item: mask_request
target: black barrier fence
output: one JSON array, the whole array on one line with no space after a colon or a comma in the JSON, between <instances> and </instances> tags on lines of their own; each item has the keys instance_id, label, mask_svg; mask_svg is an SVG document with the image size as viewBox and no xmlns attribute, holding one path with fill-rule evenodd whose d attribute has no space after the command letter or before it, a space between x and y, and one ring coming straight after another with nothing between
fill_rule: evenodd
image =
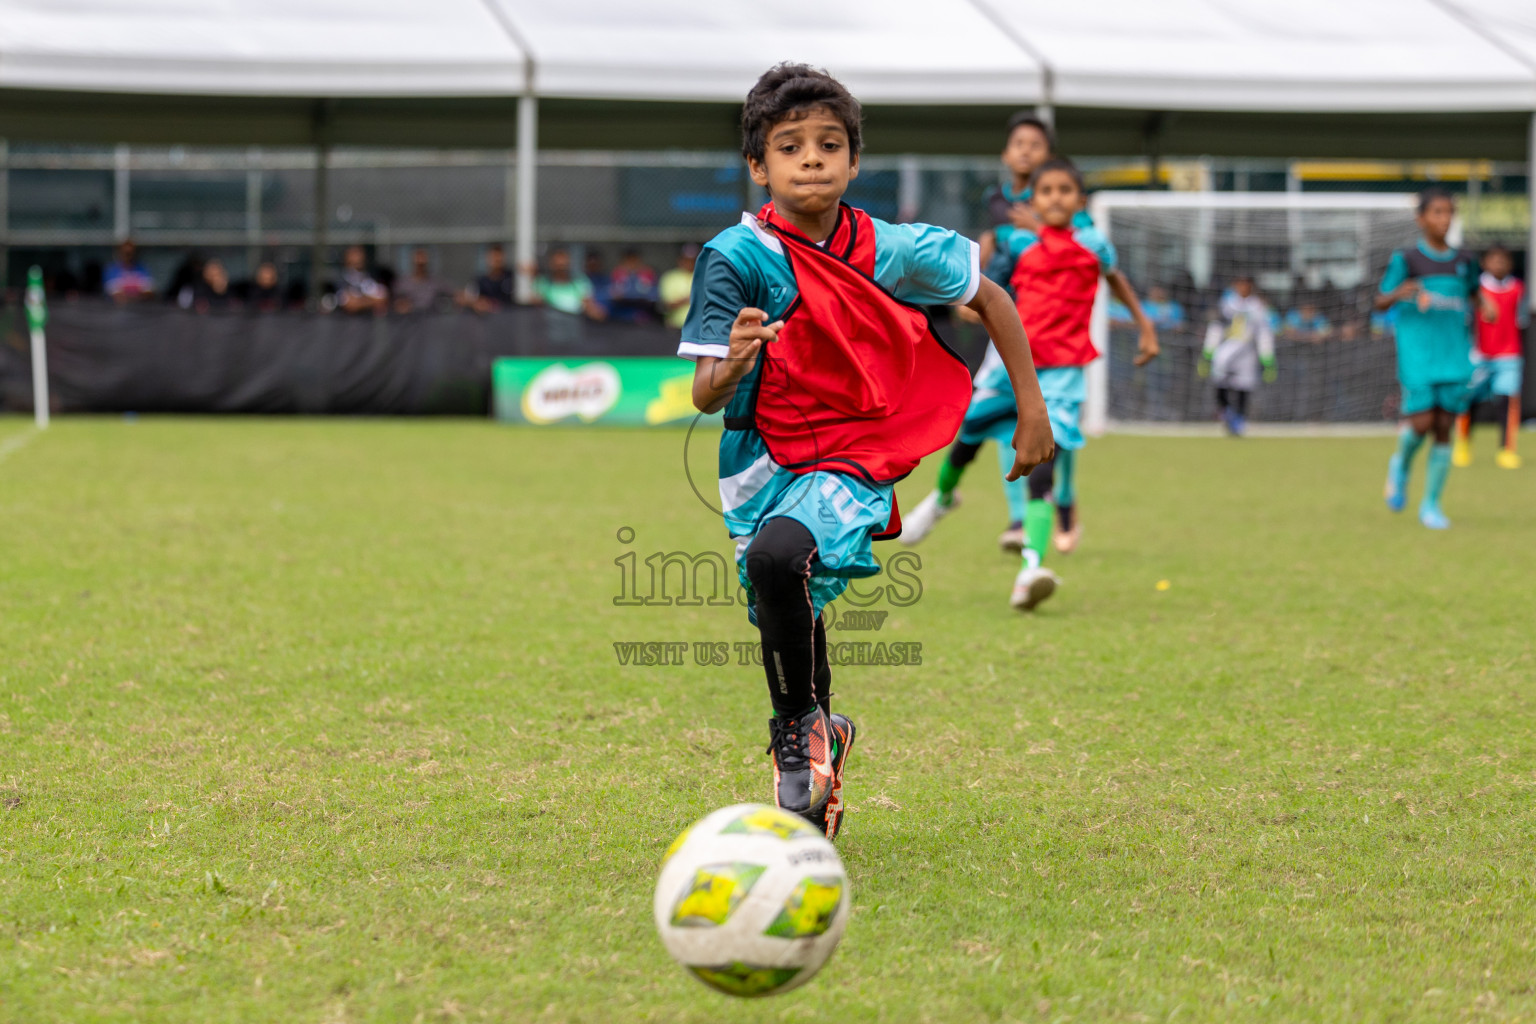
<instances>
[{"instance_id":1,"label":"black barrier fence","mask_svg":"<svg viewBox=\"0 0 1536 1024\"><path fill-rule=\"evenodd\" d=\"M487 415L491 406L491 363L501 356L572 357L668 356L676 352L677 333L663 326L599 323L541 308L520 308L488 314L434 312L376 317L310 313L195 313L160 305L122 307L103 302L60 303L51 310L46 333L53 412L144 412L392 415ZM1252 412L1256 420L1302 422L1383 422L1397 416L1394 344L1385 336L1346 341L1279 343L1279 378L1256 391ZM1116 421L1198 421L1212 418L1212 388L1197 376L1201 337L1178 329L1161 331L1164 354L1147 368L1134 368L1135 333L1116 330L1111 348L1109 414ZM16 304L0 307L0 411L31 411L32 395L29 346L23 311ZM986 340L976 328L940 322L941 333L976 367ZM1536 359L1527 362L1526 395L1536 397Z\"/></svg>"},{"instance_id":2,"label":"black barrier fence","mask_svg":"<svg viewBox=\"0 0 1536 1024\"><path fill-rule=\"evenodd\" d=\"M154 412L415 415L485 415L490 408L491 361L502 356L653 356L674 354L676 333L662 326L595 323L542 308L522 308L482 315L466 312L424 313L375 317L291 312L261 314L241 312L199 314L157 305L122 307L82 301L52 308L46 332L52 408L56 412ZM32 409L29 344L22 310L12 305L0 311L0 410Z\"/></svg>"}]
</instances>

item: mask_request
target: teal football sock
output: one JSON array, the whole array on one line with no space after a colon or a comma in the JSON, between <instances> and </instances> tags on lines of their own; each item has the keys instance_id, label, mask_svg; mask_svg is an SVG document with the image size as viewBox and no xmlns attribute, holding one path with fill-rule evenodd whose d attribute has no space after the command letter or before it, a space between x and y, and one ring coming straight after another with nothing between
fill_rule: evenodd
<instances>
[{"instance_id":1,"label":"teal football sock","mask_svg":"<svg viewBox=\"0 0 1536 1024\"><path fill-rule=\"evenodd\" d=\"M1054 461L1054 498L1058 507L1071 507L1075 505L1075 464L1076 450L1058 449Z\"/></svg>"},{"instance_id":2,"label":"teal football sock","mask_svg":"<svg viewBox=\"0 0 1536 1024\"><path fill-rule=\"evenodd\" d=\"M1022 477L1011 481L1007 480L1007 475L1012 469L1016 460L1016 451L1008 442L998 442L997 448L1000 471L1002 475L1004 495L1008 506L1010 523L1021 522L1025 519L1027 498L1026 478Z\"/></svg>"},{"instance_id":3,"label":"teal football sock","mask_svg":"<svg viewBox=\"0 0 1536 1024\"><path fill-rule=\"evenodd\" d=\"M1399 433L1397 449L1389 463L1389 470L1395 489L1400 493L1406 489L1413 459L1424 442L1426 435L1416 433L1411 426L1404 426Z\"/></svg>"},{"instance_id":4,"label":"teal football sock","mask_svg":"<svg viewBox=\"0 0 1536 1024\"><path fill-rule=\"evenodd\" d=\"M1436 443L1431 448L1427 458L1426 475L1426 486L1423 502L1426 507L1439 510L1441 497L1451 467L1452 445Z\"/></svg>"}]
</instances>

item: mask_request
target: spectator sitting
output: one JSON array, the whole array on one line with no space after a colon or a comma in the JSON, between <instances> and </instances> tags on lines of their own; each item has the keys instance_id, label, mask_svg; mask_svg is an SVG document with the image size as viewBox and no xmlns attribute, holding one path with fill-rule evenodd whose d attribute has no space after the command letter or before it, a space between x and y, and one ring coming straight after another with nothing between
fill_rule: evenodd
<instances>
[{"instance_id":1,"label":"spectator sitting","mask_svg":"<svg viewBox=\"0 0 1536 1024\"><path fill-rule=\"evenodd\" d=\"M1134 326L1135 322L1128 308L1117 299L1111 299L1108 308L1108 314L1111 324L1115 326Z\"/></svg>"},{"instance_id":2,"label":"spectator sitting","mask_svg":"<svg viewBox=\"0 0 1536 1024\"><path fill-rule=\"evenodd\" d=\"M599 321L606 319L606 312L594 301L592 283L585 276L573 275L569 253L561 248L551 251L547 259L548 273L537 278L535 285L535 301L555 311L573 315L584 315L590 319Z\"/></svg>"},{"instance_id":3,"label":"spectator sitting","mask_svg":"<svg viewBox=\"0 0 1536 1024\"><path fill-rule=\"evenodd\" d=\"M603 312L605 318L611 310L611 292L609 275L604 269L604 261L600 251L591 250L586 253L584 264L584 272L592 287L592 299Z\"/></svg>"},{"instance_id":4,"label":"spectator sitting","mask_svg":"<svg viewBox=\"0 0 1536 1024\"><path fill-rule=\"evenodd\" d=\"M205 261L201 278L192 284L192 308L198 312L207 312L211 310L228 310L233 303L228 274L222 262L215 257Z\"/></svg>"},{"instance_id":5,"label":"spectator sitting","mask_svg":"<svg viewBox=\"0 0 1536 1024\"><path fill-rule=\"evenodd\" d=\"M271 259L261 261L257 269L254 278L247 290L247 300L251 307L260 312L272 312L280 310L283 306L283 298L279 283L279 277L277 267Z\"/></svg>"},{"instance_id":6,"label":"spectator sitting","mask_svg":"<svg viewBox=\"0 0 1536 1024\"><path fill-rule=\"evenodd\" d=\"M1332 333L1332 324L1320 313L1315 304L1304 303L1286 313L1281 322L1280 331L1282 337L1293 340L1300 340L1317 343L1328 339Z\"/></svg>"},{"instance_id":7,"label":"spectator sitting","mask_svg":"<svg viewBox=\"0 0 1536 1024\"><path fill-rule=\"evenodd\" d=\"M357 314L386 312L388 304L388 291L366 270L366 255L362 245L351 245L344 251L342 276L334 298L335 308L347 313Z\"/></svg>"},{"instance_id":8,"label":"spectator sitting","mask_svg":"<svg viewBox=\"0 0 1536 1024\"><path fill-rule=\"evenodd\" d=\"M652 323L657 319L658 289L656 272L642 261L639 250L631 249L625 251L621 260L610 276L609 315L612 320L634 323Z\"/></svg>"},{"instance_id":9,"label":"spectator sitting","mask_svg":"<svg viewBox=\"0 0 1536 1024\"><path fill-rule=\"evenodd\" d=\"M515 277L507 267L504 248L500 244L492 243L485 251L486 272L478 277L461 298L460 303L469 307L480 313L488 313L494 310L509 307L515 304Z\"/></svg>"},{"instance_id":10,"label":"spectator sitting","mask_svg":"<svg viewBox=\"0 0 1536 1024\"><path fill-rule=\"evenodd\" d=\"M1162 328L1176 328L1184 325L1186 317L1184 305L1170 298L1168 289L1160 285L1151 285L1148 290L1147 298L1142 304L1143 310L1156 326Z\"/></svg>"},{"instance_id":11,"label":"spectator sitting","mask_svg":"<svg viewBox=\"0 0 1536 1024\"><path fill-rule=\"evenodd\" d=\"M150 273L138 259L135 243L130 239L126 239L118 246L116 258L106 269L103 276L103 288L106 294L119 303L138 302L153 296L154 284Z\"/></svg>"},{"instance_id":12,"label":"spectator sitting","mask_svg":"<svg viewBox=\"0 0 1536 1024\"><path fill-rule=\"evenodd\" d=\"M679 330L684 326L689 309L693 274L700 247L691 243L682 247L676 266L662 274L658 287L659 299L667 326Z\"/></svg>"},{"instance_id":13,"label":"spectator sitting","mask_svg":"<svg viewBox=\"0 0 1536 1024\"><path fill-rule=\"evenodd\" d=\"M397 313L408 313L414 311L427 311L437 307L440 301L451 301L453 293L451 287L431 274L429 251L423 247L416 247L412 253L412 269L410 275L397 281L394 290L394 308Z\"/></svg>"},{"instance_id":14,"label":"spectator sitting","mask_svg":"<svg viewBox=\"0 0 1536 1024\"><path fill-rule=\"evenodd\" d=\"M197 285L202 281L205 259L201 253L193 251L188 253L176 269L166 290L166 301L174 301L181 309L193 309Z\"/></svg>"}]
</instances>

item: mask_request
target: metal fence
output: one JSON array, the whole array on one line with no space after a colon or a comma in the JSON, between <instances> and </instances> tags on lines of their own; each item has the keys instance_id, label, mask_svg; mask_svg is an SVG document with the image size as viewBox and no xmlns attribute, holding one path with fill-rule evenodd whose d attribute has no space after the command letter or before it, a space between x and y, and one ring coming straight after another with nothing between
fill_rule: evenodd
<instances>
[{"instance_id":1,"label":"metal fence","mask_svg":"<svg viewBox=\"0 0 1536 1024\"><path fill-rule=\"evenodd\" d=\"M376 264L404 273L414 246L428 247L438 276L465 283L478 272L486 244L512 241L515 229L516 154L503 150L389 150L30 145L0 140L0 268L9 287L18 286L28 265L41 264L57 290L93 291L116 243L132 236L157 283L170 280L191 252L221 259L235 279L251 275L259 259L272 258L288 282L309 282L317 262L325 279L344 244L364 244ZM632 246L653 266L670 266L679 243L704 240L762 201L734 152L543 152L539 158L537 236L542 246L563 245L602 264ZM867 156L848 200L887 220L924 220L974 234L984 226L982 195L1001 175L995 157ZM1476 216L1468 216L1471 241L1498 235L1522 243L1528 207L1514 208L1524 187L1524 166L1466 163L1371 165L1378 180L1400 173L1423 181L1450 176L1472 206L1500 213L1480 235ZM1222 159L1164 160L1156 170L1158 187L1198 189L1311 189L1328 187L1328 164ZM1146 187L1152 179L1142 159L1083 160L1091 187ZM1340 178L1360 187L1361 164L1340 165ZM1413 187L1410 181L1386 181L1395 192Z\"/></svg>"}]
</instances>

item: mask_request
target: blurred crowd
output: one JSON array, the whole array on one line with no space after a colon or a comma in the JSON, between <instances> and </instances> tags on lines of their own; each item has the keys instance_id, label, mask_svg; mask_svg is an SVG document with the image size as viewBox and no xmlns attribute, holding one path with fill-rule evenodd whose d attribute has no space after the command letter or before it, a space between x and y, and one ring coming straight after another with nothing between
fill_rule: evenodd
<instances>
[{"instance_id":1,"label":"blurred crowd","mask_svg":"<svg viewBox=\"0 0 1536 1024\"><path fill-rule=\"evenodd\" d=\"M99 292L122 304L157 300L196 312L243 310L261 313L310 308L347 315L377 315L460 309L483 314L519 306L535 306L583 320L665 325L680 330L687 313L694 265L700 249L691 243L680 248L674 265L661 273L644 261L639 250L630 249L609 269L600 251L587 249L579 269L569 249L551 247L538 264L523 267L533 283L531 294L519 302L516 275L501 244L491 244L482 251L478 273L470 281L454 282L437 274L431 249L412 248L406 273L370 262L366 247L355 245L345 248L339 271L323 283L320 297L311 304L305 280L282 281L277 263L264 258L248 279L234 280L220 259L188 253L167 281L156 280L144 265L132 240L123 242L96 281L50 280L51 291L79 294ZM1320 343L1390 335L1392 314L1371 311L1371 284L1352 289L1308 287L1301 278L1261 298L1267 308L1272 332L1280 340ZM1217 315L1229 281L1198 288L1187 272L1173 280L1146 286L1143 308L1160 330L1199 332ZM1133 326L1129 311L1118 302L1110 303L1109 316L1115 326Z\"/></svg>"},{"instance_id":2,"label":"blurred crowd","mask_svg":"<svg viewBox=\"0 0 1536 1024\"><path fill-rule=\"evenodd\" d=\"M602 253L588 249L582 268L574 267L572 254L564 248L550 248L540 263L523 267L533 284L531 294L519 302L517 280L501 244L486 246L478 275L460 284L437 275L431 250L420 246L410 251L410 268L404 275L370 262L366 248L356 244L345 248L339 273L324 283L314 308L344 315L378 315L459 309L483 314L518 306L536 306L584 320L666 325L680 330L687 313L698 245L683 245L673 266L660 273L644 261L638 250L626 250L612 270L605 268ZM189 253L167 281L157 281L143 263L132 240L121 242L111 263L101 270L99 291L117 303L164 302L198 313L237 310L265 313L310 307L310 296L302 279L283 284L277 263L264 258L248 280L233 280L221 259ZM95 282L51 281L50 290L75 294L93 293Z\"/></svg>"}]
</instances>

